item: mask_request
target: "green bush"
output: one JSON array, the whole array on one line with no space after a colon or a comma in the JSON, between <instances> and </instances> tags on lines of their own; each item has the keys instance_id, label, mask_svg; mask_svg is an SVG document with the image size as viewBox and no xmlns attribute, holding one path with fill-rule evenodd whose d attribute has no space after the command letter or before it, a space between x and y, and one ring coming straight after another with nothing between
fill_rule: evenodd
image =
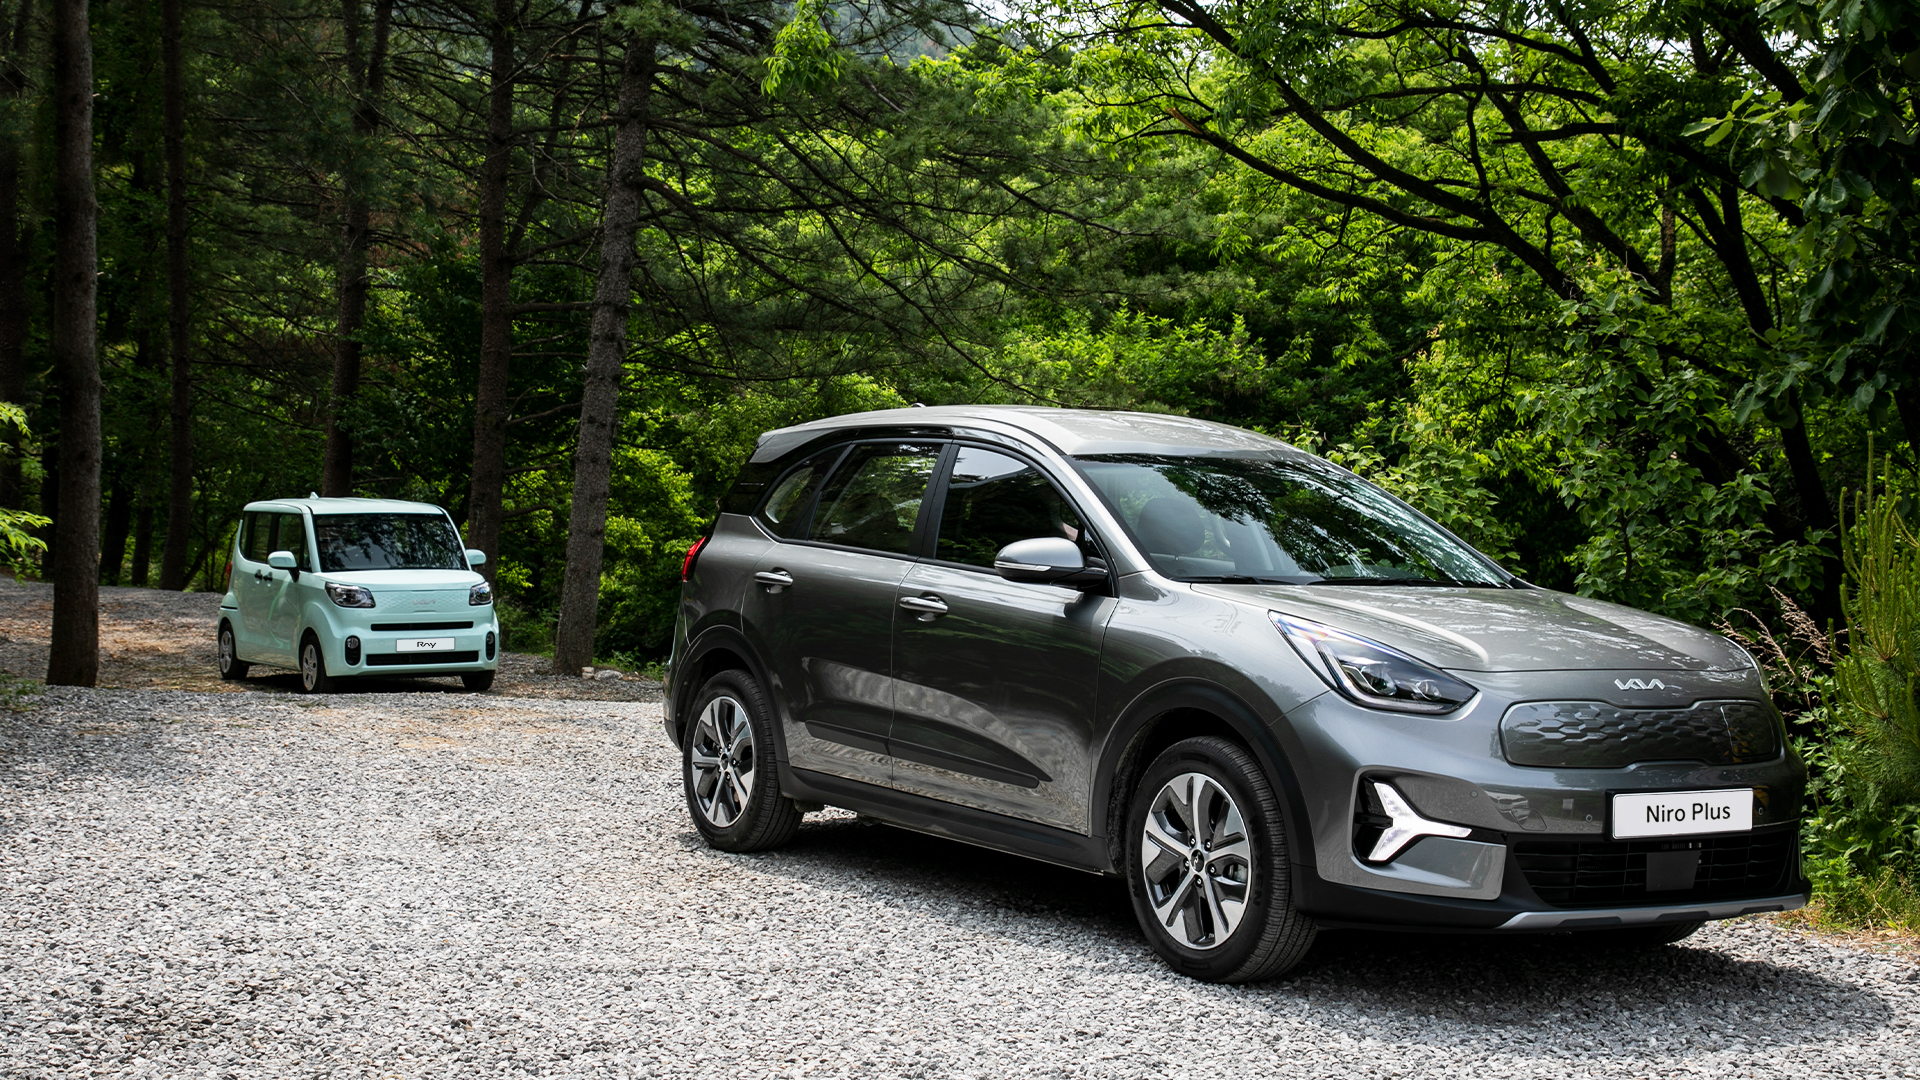
<instances>
[{"instance_id":1,"label":"green bush","mask_svg":"<svg viewBox=\"0 0 1920 1080\"><path fill-rule=\"evenodd\" d=\"M1854 497L1852 523L1844 532L1842 549L1847 572L1841 602L1847 623L1843 648L1834 669L1835 710L1851 737L1835 747L1844 750L1845 766L1887 803L1909 807L1920 803L1920 542L1900 511L1905 500L1884 485L1876 492L1870 466L1868 487Z\"/></svg>"}]
</instances>

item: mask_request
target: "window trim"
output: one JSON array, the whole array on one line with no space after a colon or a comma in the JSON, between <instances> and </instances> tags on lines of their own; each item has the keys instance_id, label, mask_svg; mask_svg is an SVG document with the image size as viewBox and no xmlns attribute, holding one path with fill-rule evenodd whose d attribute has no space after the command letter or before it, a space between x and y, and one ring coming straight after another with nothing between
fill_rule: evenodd
<instances>
[{"instance_id":1,"label":"window trim","mask_svg":"<svg viewBox=\"0 0 1920 1080\"><path fill-rule=\"evenodd\" d=\"M916 519L906 552L880 550L818 540L808 539L826 482L814 493L806 515L806 524L800 537L790 538L774 534L760 513L766 498L792 470L784 471L772 482L751 515L752 520L776 543L920 562L917 552L922 549L935 487L949 458L954 452L952 439L946 436L919 438L908 435L887 436L856 438L840 445L840 452L825 475L825 481L831 481L855 448L866 444L920 445L937 445L936 459ZM794 463L795 467L814 456L810 453Z\"/></svg>"},{"instance_id":2,"label":"window trim","mask_svg":"<svg viewBox=\"0 0 1920 1080\"><path fill-rule=\"evenodd\" d=\"M1090 517L1055 475L1031 453L996 443L966 438L957 438L951 442L951 452L943 458L940 471L929 491L930 521L917 560L935 566L999 576L993 568L936 557L938 534L952 470L961 449L970 447L984 450L1025 462L1053 487L1061 499L1080 517L1087 534L1086 542L1097 554L1089 557L1099 558L1111 568L1112 559ZM1057 585L1042 585L1043 588L1057 588Z\"/></svg>"},{"instance_id":3,"label":"window trim","mask_svg":"<svg viewBox=\"0 0 1920 1080\"><path fill-rule=\"evenodd\" d=\"M777 472L765 485L748 515L778 543L807 543L806 534L810 532L813 516L826 480L831 478L854 443L848 442L810 450L806 448L786 467ZM783 482L797 470L812 460L829 455L834 455L823 473L821 482L809 497L803 512L796 520L800 537L786 537L775 532L776 524L765 517L767 503Z\"/></svg>"}]
</instances>

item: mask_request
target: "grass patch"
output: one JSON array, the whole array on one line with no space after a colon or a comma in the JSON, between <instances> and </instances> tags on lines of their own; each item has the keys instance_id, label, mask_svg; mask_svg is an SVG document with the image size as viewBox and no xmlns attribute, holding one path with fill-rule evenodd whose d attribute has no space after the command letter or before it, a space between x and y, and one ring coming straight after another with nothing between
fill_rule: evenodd
<instances>
[{"instance_id":1,"label":"grass patch","mask_svg":"<svg viewBox=\"0 0 1920 1080\"><path fill-rule=\"evenodd\" d=\"M0 671L0 710L16 712L25 712L35 704L32 700L44 690L44 685L38 681Z\"/></svg>"},{"instance_id":2,"label":"grass patch","mask_svg":"<svg viewBox=\"0 0 1920 1080\"><path fill-rule=\"evenodd\" d=\"M1920 938L1920 885L1886 868L1875 875L1851 875L1838 879L1829 878L1816 893L1809 907L1790 916L1791 921L1829 932L1874 932L1889 936Z\"/></svg>"}]
</instances>

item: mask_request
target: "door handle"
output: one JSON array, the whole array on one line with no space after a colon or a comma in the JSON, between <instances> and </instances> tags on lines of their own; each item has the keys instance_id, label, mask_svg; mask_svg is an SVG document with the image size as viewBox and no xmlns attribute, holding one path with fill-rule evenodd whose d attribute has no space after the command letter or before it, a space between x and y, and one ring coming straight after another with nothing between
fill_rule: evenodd
<instances>
[{"instance_id":1,"label":"door handle","mask_svg":"<svg viewBox=\"0 0 1920 1080\"><path fill-rule=\"evenodd\" d=\"M769 593L777 593L794 584L794 578L783 570L775 569L770 571L759 571L754 574L755 581L767 587Z\"/></svg>"},{"instance_id":2,"label":"door handle","mask_svg":"<svg viewBox=\"0 0 1920 1080\"><path fill-rule=\"evenodd\" d=\"M949 611L949 607L936 596L902 596L898 602L901 607L917 613L919 621L930 622Z\"/></svg>"}]
</instances>

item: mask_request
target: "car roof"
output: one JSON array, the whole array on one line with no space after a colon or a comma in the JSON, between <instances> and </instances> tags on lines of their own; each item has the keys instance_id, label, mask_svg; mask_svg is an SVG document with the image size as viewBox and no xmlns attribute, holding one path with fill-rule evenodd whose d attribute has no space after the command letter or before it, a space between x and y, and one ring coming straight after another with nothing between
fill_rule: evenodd
<instances>
[{"instance_id":1,"label":"car roof","mask_svg":"<svg viewBox=\"0 0 1920 1080\"><path fill-rule=\"evenodd\" d=\"M244 511L294 511L305 509L315 514L408 513L442 515L445 510L432 504L400 500L359 498L332 498L308 497L257 501L246 504Z\"/></svg>"},{"instance_id":2,"label":"car roof","mask_svg":"<svg viewBox=\"0 0 1920 1080\"><path fill-rule=\"evenodd\" d=\"M1244 429L1192 417L1154 413L1009 405L956 405L882 410L831 417L762 434L751 460L767 462L819 437L843 432L851 434L870 428L943 435L967 429L992 431L1008 429L1038 438L1066 455L1135 453L1207 456L1293 456L1303 452L1280 440Z\"/></svg>"}]
</instances>

